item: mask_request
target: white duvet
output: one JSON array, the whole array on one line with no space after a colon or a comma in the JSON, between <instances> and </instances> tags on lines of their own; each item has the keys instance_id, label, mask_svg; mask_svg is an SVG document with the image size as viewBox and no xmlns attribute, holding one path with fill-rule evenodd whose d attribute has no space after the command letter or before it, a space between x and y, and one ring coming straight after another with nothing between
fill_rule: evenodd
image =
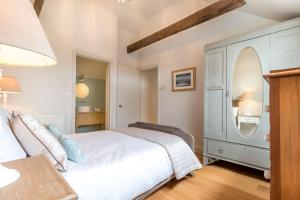
<instances>
[{"instance_id":1,"label":"white duvet","mask_svg":"<svg viewBox=\"0 0 300 200\"><path fill-rule=\"evenodd\" d=\"M173 171L169 156L164 148L157 144L112 131L103 131L77 135L74 136L85 156L86 162L79 164L69 161L68 166L68 170L63 175L67 181L79 196L79 200L128 200L136 197L151 189L158 184L173 175Z\"/></svg>"}]
</instances>

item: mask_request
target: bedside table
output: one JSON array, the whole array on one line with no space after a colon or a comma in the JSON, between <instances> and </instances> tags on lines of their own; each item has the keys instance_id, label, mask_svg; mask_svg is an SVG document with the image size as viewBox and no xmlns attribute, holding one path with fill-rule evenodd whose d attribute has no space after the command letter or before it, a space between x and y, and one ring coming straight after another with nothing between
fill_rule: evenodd
<instances>
[{"instance_id":1,"label":"bedside table","mask_svg":"<svg viewBox=\"0 0 300 200\"><path fill-rule=\"evenodd\" d=\"M78 199L77 195L61 175L44 155L41 156L31 157L24 159L3 163L2 165L9 168L18 170L21 175L19 179L13 183L7 186L0 189L0 199L11 200L76 200Z\"/></svg>"}]
</instances>

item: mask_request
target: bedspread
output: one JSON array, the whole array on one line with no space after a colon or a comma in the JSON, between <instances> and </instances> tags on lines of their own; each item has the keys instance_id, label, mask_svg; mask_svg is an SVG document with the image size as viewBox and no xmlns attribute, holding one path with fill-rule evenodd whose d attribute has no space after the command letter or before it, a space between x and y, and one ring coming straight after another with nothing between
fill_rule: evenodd
<instances>
[{"instance_id":1,"label":"bedspread","mask_svg":"<svg viewBox=\"0 0 300 200\"><path fill-rule=\"evenodd\" d=\"M177 180L180 180L188 174L195 170L202 168L201 164L193 152L187 144L180 138L176 136L156 131L130 127L131 128L125 128L113 130L133 137L134 137L146 140L153 143L161 145L166 150L171 161L172 166Z\"/></svg>"}]
</instances>

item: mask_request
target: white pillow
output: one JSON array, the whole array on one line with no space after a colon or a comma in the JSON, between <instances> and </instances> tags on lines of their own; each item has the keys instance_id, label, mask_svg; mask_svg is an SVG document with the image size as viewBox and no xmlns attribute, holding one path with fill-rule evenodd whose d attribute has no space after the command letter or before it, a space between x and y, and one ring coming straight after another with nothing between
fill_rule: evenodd
<instances>
[{"instance_id":1,"label":"white pillow","mask_svg":"<svg viewBox=\"0 0 300 200\"><path fill-rule=\"evenodd\" d=\"M4 108L0 107L0 163L14 160L26 158L26 154L25 152L20 145L12 132L10 128L9 121L9 114Z\"/></svg>"},{"instance_id":2,"label":"white pillow","mask_svg":"<svg viewBox=\"0 0 300 200\"><path fill-rule=\"evenodd\" d=\"M67 157L66 153L64 149L60 143L44 126L32 117L28 115L22 115L12 116L11 123L11 127L16 137L22 146L29 156L35 156L44 154L49 159L52 164L56 166L58 170L62 171L66 171L67 167Z\"/></svg>"}]
</instances>

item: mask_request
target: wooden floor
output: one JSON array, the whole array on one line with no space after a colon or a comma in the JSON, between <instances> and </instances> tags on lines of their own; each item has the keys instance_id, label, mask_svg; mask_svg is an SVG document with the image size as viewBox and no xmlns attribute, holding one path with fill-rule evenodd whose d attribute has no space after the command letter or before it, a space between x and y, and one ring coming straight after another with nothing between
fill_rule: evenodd
<instances>
[{"instance_id":1,"label":"wooden floor","mask_svg":"<svg viewBox=\"0 0 300 200\"><path fill-rule=\"evenodd\" d=\"M219 200L269 200L270 196L270 186L269 182L265 181L263 177L263 172L220 161L213 165L208 166L196 172L194 177L187 178L179 182L175 180L169 183L161 189L148 198L148 200Z\"/></svg>"}]
</instances>

